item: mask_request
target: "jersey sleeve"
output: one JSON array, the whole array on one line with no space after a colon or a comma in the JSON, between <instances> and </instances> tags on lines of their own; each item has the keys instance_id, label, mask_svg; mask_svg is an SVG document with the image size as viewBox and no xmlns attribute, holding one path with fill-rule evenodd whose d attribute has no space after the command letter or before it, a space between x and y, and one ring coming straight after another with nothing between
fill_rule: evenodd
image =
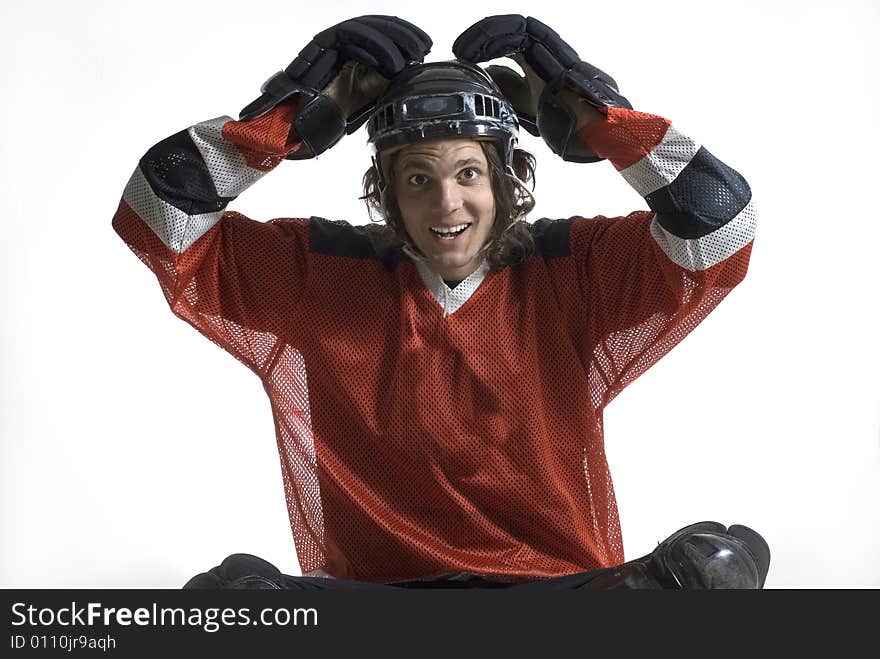
<instances>
[{"instance_id":1,"label":"jersey sleeve","mask_svg":"<svg viewBox=\"0 0 880 659\"><path fill-rule=\"evenodd\" d=\"M586 347L591 353L591 369L605 405L700 323L745 276L751 251L756 219L750 187L742 176L677 129L669 120L623 108L608 108L606 119L585 125L578 136L598 154L607 159L645 199L651 211L637 212L621 218L576 218L571 225L571 249L578 262L578 277L585 306Z\"/></svg>"},{"instance_id":2,"label":"jersey sleeve","mask_svg":"<svg viewBox=\"0 0 880 659\"><path fill-rule=\"evenodd\" d=\"M199 123L156 144L142 157L126 187L112 223L116 232L154 273L173 312L260 374L268 368L280 337L303 292L307 275L308 220L297 219L256 222L238 213L224 210L232 200L302 146L291 126L299 104L293 98L260 117L242 123L225 116Z\"/></svg>"}]
</instances>

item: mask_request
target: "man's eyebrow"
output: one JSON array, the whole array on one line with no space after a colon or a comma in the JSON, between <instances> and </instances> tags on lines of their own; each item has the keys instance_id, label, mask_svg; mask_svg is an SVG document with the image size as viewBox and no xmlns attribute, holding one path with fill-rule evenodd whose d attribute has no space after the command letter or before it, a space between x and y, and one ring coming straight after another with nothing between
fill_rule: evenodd
<instances>
[{"instance_id":1,"label":"man's eyebrow","mask_svg":"<svg viewBox=\"0 0 880 659\"><path fill-rule=\"evenodd\" d=\"M430 167L429 162L416 156L411 156L406 158L405 158L401 166L401 169L417 168L419 167L426 168ZM480 160L474 157L470 157L465 159L461 159L455 162L454 166L456 169L468 165L481 165Z\"/></svg>"},{"instance_id":2,"label":"man's eyebrow","mask_svg":"<svg viewBox=\"0 0 880 659\"><path fill-rule=\"evenodd\" d=\"M404 169L416 167L427 167L427 163L423 160L416 157L410 156L412 157L406 157L402 159L402 163L400 163L400 168Z\"/></svg>"}]
</instances>

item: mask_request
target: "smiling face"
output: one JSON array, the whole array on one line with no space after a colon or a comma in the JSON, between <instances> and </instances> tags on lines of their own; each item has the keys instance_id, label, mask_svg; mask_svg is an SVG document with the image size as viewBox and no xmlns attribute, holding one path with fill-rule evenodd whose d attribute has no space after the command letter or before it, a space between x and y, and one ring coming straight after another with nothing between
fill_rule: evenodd
<instances>
[{"instance_id":1,"label":"smiling face","mask_svg":"<svg viewBox=\"0 0 880 659\"><path fill-rule=\"evenodd\" d=\"M425 140L405 147L398 152L394 168L394 191L405 229L412 243L425 257L430 268L446 280L462 280L478 268L483 258L482 250L489 238L495 215L495 205L489 165L481 145L471 138Z\"/></svg>"}]
</instances>

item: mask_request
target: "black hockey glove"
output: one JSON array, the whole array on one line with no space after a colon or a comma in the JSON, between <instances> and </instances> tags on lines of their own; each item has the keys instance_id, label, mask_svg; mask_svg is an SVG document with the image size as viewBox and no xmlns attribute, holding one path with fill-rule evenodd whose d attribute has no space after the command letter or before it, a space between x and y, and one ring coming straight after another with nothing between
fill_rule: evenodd
<instances>
[{"instance_id":1,"label":"black hockey glove","mask_svg":"<svg viewBox=\"0 0 880 659\"><path fill-rule=\"evenodd\" d=\"M325 92L341 75L354 76L352 64L357 62L358 68L377 73L389 81L410 63L421 63L432 47L431 37L414 25L394 16L368 15L347 20L317 34L284 71L278 72L263 84L260 97L241 110L240 121L260 116L292 95L301 94L307 98L300 110L293 127L308 148L287 157L292 160L314 157L336 144L344 134L354 132L367 118L381 91L380 86L371 98L359 98L358 107L346 111Z\"/></svg>"},{"instance_id":2,"label":"black hockey glove","mask_svg":"<svg viewBox=\"0 0 880 659\"><path fill-rule=\"evenodd\" d=\"M516 110L522 126L533 135L542 137L552 151L567 160L578 162L595 162L602 158L572 154L568 144L576 125L576 116L559 96L559 92L566 87L595 107L632 107L628 100L619 93L615 80L599 69L581 60L577 54L556 32L535 18L518 15L497 15L482 19L463 32L454 42L453 51L457 58L475 63L510 56L524 61L544 83L539 91L524 78L508 67L492 66L486 68Z\"/></svg>"}]
</instances>

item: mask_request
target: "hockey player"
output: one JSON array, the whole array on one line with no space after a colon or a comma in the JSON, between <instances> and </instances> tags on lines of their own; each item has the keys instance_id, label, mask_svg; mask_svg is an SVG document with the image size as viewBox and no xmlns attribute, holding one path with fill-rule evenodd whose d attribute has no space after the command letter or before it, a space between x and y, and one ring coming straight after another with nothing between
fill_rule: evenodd
<instances>
[{"instance_id":1,"label":"hockey player","mask_svg":"<svg viewBox=\"0 0 880 659\"><path fill-rule=\"evenodd\" d=\"M761 588L770 554L761 536L744 526L704 522L682 528L643 558L625 563L618 514L604 450L602 410L618 393L690 332L745 275L755 225L750 192L744 179L664 119L635 111L608 75L586 63L555 32L534 18L490 16L463 32L454 44L455 62L422 63L432 41L421 29L394 17L363 15L319 33L287 68L270 79L237 121L224 117L201 123L158 143L141 159L112 222L119 235L154 272L174 313L243 362L260 378L272 404L290 520L303 577L287 576L255 556L235 554L185 587L275 588L483 586L529 588ZM315 217L257 222L225 209L229 202L284 160L318 156L366 122L374 161L364 180L365 198L385 223L356 227ZM607 160L643 195L650 209L618 218L582 217L526 223L534 158L517 148L518 125L541 137L555 154L574 163ZM527 74L524 79L508 68L477 64L512 55Z\"/></svg>"}]
</instances>

